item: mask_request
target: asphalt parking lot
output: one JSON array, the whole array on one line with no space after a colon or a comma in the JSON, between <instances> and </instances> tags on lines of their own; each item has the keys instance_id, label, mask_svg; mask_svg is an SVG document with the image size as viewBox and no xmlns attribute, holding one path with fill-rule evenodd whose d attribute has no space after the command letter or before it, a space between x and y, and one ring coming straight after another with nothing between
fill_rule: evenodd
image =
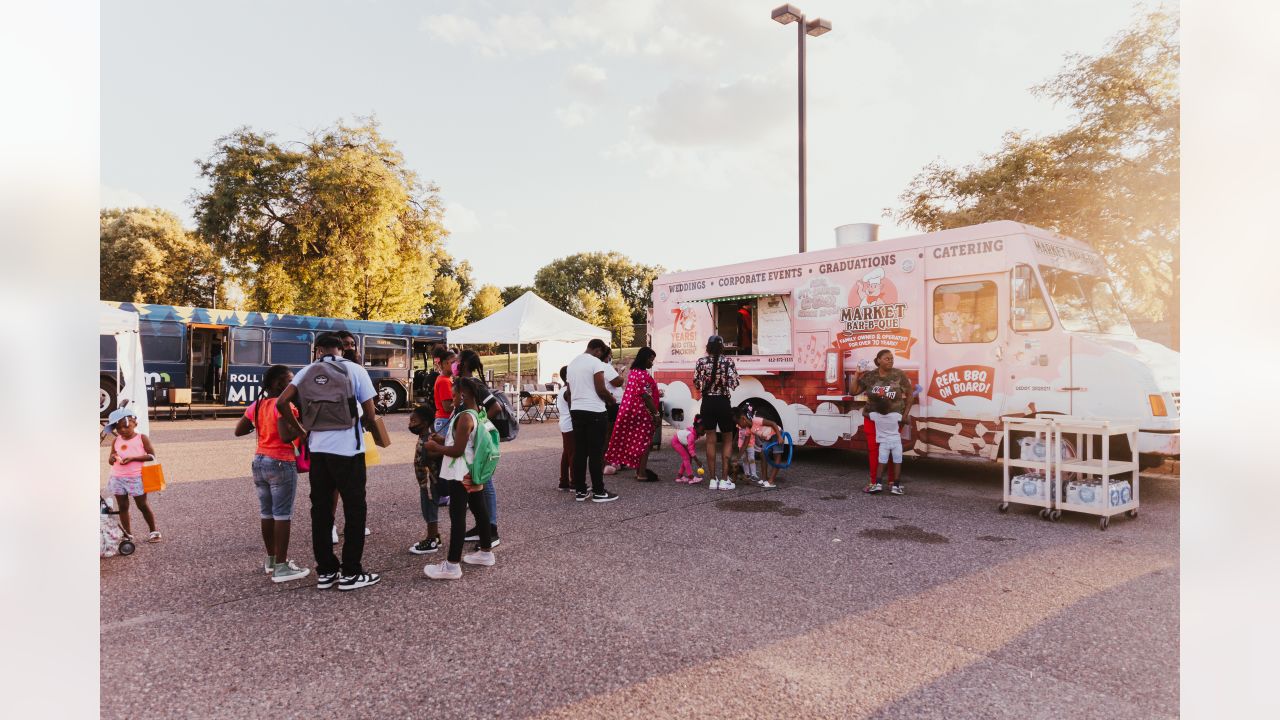
<instances>
[{"instance_id":1,"label":"asphalt parking lot","mask_svg":"<svg viewBox=\"0 0 1280 720\"><path fill-rule=\"evenodd\" d=\"M671 483L678 462L668 445L650 463L665 481L645 484L622 475L605 479L622 499L608 504L579 503L555 489L561 438L554 424L525 426L517 442L505 445L497 482L502 543L493 568L465 568L462 581L428 581L421 568L438 557L409 555L406 548L424 535L412 465L413 443L403 413L387 419L395 441L369 475L369 525L364 566L384 576L377 586L347 593L316 590L313 578L275 586L262 575L256 499L249 471L254 439L232 437L233 420L156 422L151 433L170 487L152 501L165 541L101 563L102 717L370 717L757 718L1161 718L1178 714L1178 480L1145 479L1138 519L1116 518L1104 533L1092 517L1067 514L1057 523L1042 521L1031 508L998 514L999 466L909 459L906 497L862 495L866 460L859 454L820 450L801 451L775 491L746 486L726 493ZM291 557L312 568L306 480L300 480Z\"/></svg>"}]
</instances>

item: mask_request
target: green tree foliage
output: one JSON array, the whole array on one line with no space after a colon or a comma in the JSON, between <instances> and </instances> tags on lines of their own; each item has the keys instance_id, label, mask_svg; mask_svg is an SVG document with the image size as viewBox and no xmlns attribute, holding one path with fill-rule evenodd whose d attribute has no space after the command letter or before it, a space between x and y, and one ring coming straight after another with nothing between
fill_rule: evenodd
<instances>
[{"instance_id":1,"label":"green tree foliage","mask_svg":"<svg viewBox=\"0 0 1280 720\"><path fill-rule=\"evenodd\" d=\"M213 153L197 165L210 187L192 198L199 233L216 248L245 292L247 306L265 310L392 321L420 320L423 296L433 291L435 251L446 233L440 223L441 209L435 186L421 184L393 143L382 137L374 120L355 125L342 124L312 134L303 142L279 144L271 136L243 128L217 140Z\"/></svg>"},{"instance_id":2,"label":"green tree foliage","mask_svg":"<svg viewBox=\"0 0 1280 720\"><path fill-rule=\"evenodd\" d=\"M501 290L496 286L489 283L479 288L469 304L467 315L467 322L471 323L485 318L502 309L507 304L503 301Z\"/></svg>"},{"instance_id":3,"label":"green tree foliage","mask_svg":"<svg viewBox=\"0 0 1280 720\"><path fill-rule=\"evenodd\" d=\"M644 323L646 308L651 304L652 282L664 270L659 266L647 266L633 261L620 253L611 251L580 253L556 260L540 269L535 276L535 288L538 294L556 307L576 315L573 302L581 290L586 290L601 299L608 294L611 286L620 290L634 322Z\"/></svg>"},{"instance_id":4,"label":"green tree foliage","mask_svg":"<svg viewBox=\"0 0 1280 720\"><path fill-rule=\"evenodd\" d=\"M467 260L458 261L441 247L435 251L436 270L437 274L453 277L458 284L461 293L464 300L470 298L475 288L475 282L472 274L473 268Z\"/></svg>"},{"instance_id":5,"label":"green tree foliage","mask_svg":"<svg viewBox=\"0 0 1280 720\"><path fill-rule=\"evenodd\" d=\"M605 296L601 312L604 321L603 325L613 333L613 343L620 347L630 347L634 337L634 328L632 314L619 289L614 285Z\"/></svg>"},{"instance_id":6,"label":"green tree foliage","mask_svg":"<svg viewBox=\"0 0 1280 720\"><path fill-rule=\"evenodd\" d=\"M1054 135L1032 138L1016 131L1005 134L1002 148L973 165L955 169L938 161L926 167L899 197L905 206L896 214L896 220L931 231L1005 219L1044 227L1090 243L1103 255L1132 312L1154 319L1167 319L1177 314L1179 273L1179 54L1177 17L1162 9L1146 15L1114 38L1100 56L1072 55L1060 75L1032 90L1038 95L1069 104L1079 118L1074 125Z\"/></svg>"},{"instance_id":7,"label":"green tree foliage","mask_svg":"<svg viewBox=\"0 0 1280 720\"><path fill-rule=\"evenodd\" d=\"M501 297L503 302L503 306L509 305L529 291L534 291L533 286L516 285L504 287L501 291Z\"/></svg>"},{"instance_id":8,"label":"green tree foliage","mask_svg":"<svg viewBox=\"0 0 1280 720\"><path fill-rule=\"evenodd\" d=\"M601 296L587 289L578 289L571 300L567 312L593 325L601 326L605 324L603 311L604 305Z\"/></svg>"},{"instance_id":9,"label":"green tree foliage","mask_svg":"<svg viewBox=\"0 0 1280 720\"><path fill-rule=\"evenodd\" d=\"M183 227L174 214L157 207L100 210L100 297L107 300L182 305L209 306L213 301L218 275L218 261L212 249Z\"/></svg>"},{"instance_id":10,"label":"green tree foliage","mask_svg":"<svg viewBox=\"0 0 1280 720\"><path fill-rule=\"evenodd\" d=\"M424 323L452 328L461 327L467 323L467 314L464 299L458 282L454 277L447 275L438 275L435 279L424 310L422 319Z\"/></svg>"}]
</instances>

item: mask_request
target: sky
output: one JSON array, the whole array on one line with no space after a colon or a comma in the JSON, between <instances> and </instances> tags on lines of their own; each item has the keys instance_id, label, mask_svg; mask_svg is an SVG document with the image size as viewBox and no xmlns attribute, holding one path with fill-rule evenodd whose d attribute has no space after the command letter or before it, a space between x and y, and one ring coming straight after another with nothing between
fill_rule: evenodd
<instances>
[{"instance_id":1,"label":"sky","mask_svg":"<svg viewBox=\"0 0 1280 720\"><path fill-rule=\"evenodd\" d=\"M472 264L477 283L530 284L537 269L555 259L582 251L613 250L672 271L786 255L797 251L797 54L795 25L780 26L769 18L776 3L735 0L425 1L357 0L191 3L151 0L115 0L102 5L101 192L103 207L141 205L168 208L192 226L190 196L202 187L195 161L210 155L216 139L243 125L292 141L344 119L373 116L423 180L438 185L451 254ZM1112 0L908 0L893 3L804 0L798 8L832 22L832 32L807 41L808 244L811 250L834 246L836 225L878 222L882 239L915 233L884 215L916 174L931 161L966 165L997 149L1006 130L1050 133L1072 123L1070 109L1032 95L1029 89L1059 73L1069 53L1095 54L1151 2Z\"/></svg>"}]
</instances>

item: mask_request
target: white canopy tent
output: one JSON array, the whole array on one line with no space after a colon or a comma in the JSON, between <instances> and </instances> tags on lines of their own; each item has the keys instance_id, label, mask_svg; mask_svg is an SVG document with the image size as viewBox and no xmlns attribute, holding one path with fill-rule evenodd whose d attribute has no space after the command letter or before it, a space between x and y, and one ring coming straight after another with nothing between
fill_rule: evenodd
<instances>
[{"instance_id":1,"label":"white canopy tent","mask_svg":"<svg viewBox=\"0 0 1280 720\"><path fill-rule=\"evenodd\" d=\"M555 371L563 364L558 358L568 359L584 350L587 342L593 338L609 342L611 332L590 324L556 308L530 290L501 310L488 317L458 329L449 331L447 337L449 344L479 344L492 343L515 344L517 348L517 379L520 375L519 346L523 344L540 345L538 377L541 381L551 371L544 371L541 364L555 365ZM555 350L556 358L544 357L541 343L547 343L548 351Z\"/></svg>"},{"instance_id":2,"label":"white canopy tent","mask_svg":"<svg viewBox=\"0 0 1280 720\"><path fill-rule=\"evenodd\" d=\"M138 416L138 432L149 435L148 400L138 314L101 304L99 317L100 335L114 335L116 342L116 378L117 396L116 407L131 407Z\"/></svg>"}]
</instances>

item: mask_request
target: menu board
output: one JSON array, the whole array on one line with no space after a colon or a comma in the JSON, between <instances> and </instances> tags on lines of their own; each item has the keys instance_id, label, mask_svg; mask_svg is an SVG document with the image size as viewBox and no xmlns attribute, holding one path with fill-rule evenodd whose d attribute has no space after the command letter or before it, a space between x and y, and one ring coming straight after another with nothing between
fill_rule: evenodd
<instances>
[{"instance_id":1,"label":"menu board","mask_svg":"<svg viewBox=\"0 0 1280 720\"><path fill-rule=\"evenodd\" d=\"M757 322L755 342L752 354L765 355L787 355L791 353L791 322L786 300L783 296L772 296L759 299L757 303Z\"/></svg>"}]
</instances>

